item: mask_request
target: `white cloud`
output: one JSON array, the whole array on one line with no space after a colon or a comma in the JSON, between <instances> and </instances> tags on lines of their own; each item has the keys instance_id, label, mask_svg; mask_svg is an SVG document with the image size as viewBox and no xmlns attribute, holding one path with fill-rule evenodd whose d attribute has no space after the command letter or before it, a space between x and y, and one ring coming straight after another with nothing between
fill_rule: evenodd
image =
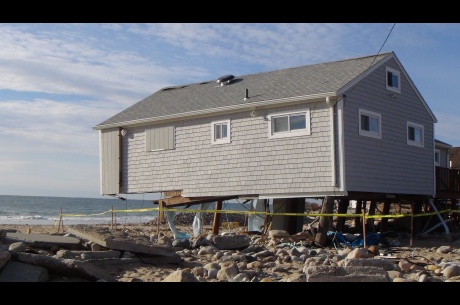
<instances>
[{"instance_id":1,"label":"white cloud","mask_svg":"<svg viewBox=\"0 0 460 305\"><path fill-rule=\"evenodd\" d=\"M7 152L30 150L36 152L67 152L94 155L98 155L98 133L92 127L103 121L110 115L115 114L115 110L110 104L99 102L100 103L86 102L74 103L59 101L43 100L31 101L18 101L0 102L0 111L2 118L0 122L0 153Z\"/></svg>"}]
</instances>

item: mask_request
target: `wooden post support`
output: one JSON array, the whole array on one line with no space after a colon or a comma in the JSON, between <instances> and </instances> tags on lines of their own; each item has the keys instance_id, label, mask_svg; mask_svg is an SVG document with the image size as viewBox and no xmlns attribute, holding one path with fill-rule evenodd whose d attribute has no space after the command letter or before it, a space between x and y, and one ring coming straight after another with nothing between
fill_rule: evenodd
<instances>
[{"instance_id":1,"label":"wooden post support","mask_svg":"<svg viewBox=\"0 0 460 305\"><path fill-rule=\"evenodd\" d=\"M60 209L60 214L58 226L58 230L57 233L60 233L60 230L62 222L62 209Z\"/></svg>"},{"instance_id":2,"label":"wooden post support","mask_svg":"<svg viewBox=\"0 0 460 305\"><path fill-rule=\"evenodd\" d=\"M111 220L111 229L115 228L114 227L114 218L113 207L112 205L111 212L111 217L112 215Z\"/></svg>"},{"instance_id":3,"label":"wooden post support","mask_svg":"<svg viewBox=\"0 0 460 305\"><path fill-rule=\"evenodd\" d=\"M217 235L219 234L220 220L221 216L219 212L215 212L214 217L213 228L212 232L213 234ZM216 204L216 211L220 211L222 208L222 200L218 200Z\"/></svg>"},{"instance_id":4,"label":"wooden post support","mask_svg":"<svg viewBox=\"0 0 460 305\"><path fill-rule=\"evenodd\" d=\"M371 200L371 203L370 203L368 215L375 215L375 213L377 202L376 200ZM375 232L374 227L374 219L376 218L369 218L367 221L369 228L372 228L372 232Z\"/></svg>"},{"instance_id":5,"label":"wooden post support","mask_svg":"<svg viewBox=\"0 0 460 305\"><path fill-rule=\"evenodd\" d=\"M157 234L158 240L160 237L160 224L162 220L162 215L163 209L162 211L163 205L163 204L160 200L159 202L159 206L157 218Z\"/></svg>"},{"instance_id":6,"label":"wooden post support","mask_svg":"<svg viewBox=\"0 0 460 305\"><path fill-rule=\"evenodd\" d=\"M392 203L391 200L387 199L384 203L383 212L382 210L383 215L388 215L390 214L391 204ZM387 230L388 224L388 218L384 217L382 217L381 221L380 230L378 231L383 232L384 232Z\"/></svg>"},{"instance_id":7,"label":"wooden post support","mask_svg":"<svg viewBox=\"0 0 460 305\"><path fill-rule=\"evenodd\" d=\"M365 218L366 210L366 201L363 201L364 206L362 216L363 234L364 248L367 248L366 233L367 235L366 228L366 216Z\"/></svg>"},{"instance_id":8,"label":"wooden post support","mask_svg":"<svg viewBox=\"0 0 460 305\"><path fill-rule=\"evenodd\" d=\"M412 211L411 218L411 223L410 246L411 247L413 246L414 232L414 216L413 218L414 212L414 204L415 203L411 202L411 213Z\"/></svg>"},{"instance_id":9,"label":"wooden post support","mask_svg":"<svg viewBox=\"0 0 460 305\"><path fill-rule=\"evenodd\" d=\"M349 205L349 198L339 199L338 209L338 213L341 214L347 214L348 209ZM337 231L342 232L344 232L344 226L346 221L346 217L338 217L337 220L337 226L336 224Z\"/></svg>"},{"instance_id":10,"label":"wooden post support","mask_svg":"<svg viewBox=\"0 0 460 305\"><path fill-rule=\"evenodd\" d=\"M356 205L355 214L362 214L362 210L363 200L359 199L360 200L356 200ZM354 221L355 221L355 227L359 230L361 231L362 230L358 228L363 224L361 224L362 216L358 217L356 217Z\"/></svg>"},{"instance_id":11,"label":"wooden post support","mask_svg":"<svg viewBox=\"0 0 460 305\"><path fill-rule=\"evenodd\" d=\"M332 223L332 217L330 216L321 216L320 219L318 227L318 231L315 238L315 242L322 246L324 246L325 243L327 238L327 232L330 228ZM321 214L331 214L333 213L334 203L334 198L329 196L325 196L323 200L321 212Z\"/></svg>"}]
</instances>

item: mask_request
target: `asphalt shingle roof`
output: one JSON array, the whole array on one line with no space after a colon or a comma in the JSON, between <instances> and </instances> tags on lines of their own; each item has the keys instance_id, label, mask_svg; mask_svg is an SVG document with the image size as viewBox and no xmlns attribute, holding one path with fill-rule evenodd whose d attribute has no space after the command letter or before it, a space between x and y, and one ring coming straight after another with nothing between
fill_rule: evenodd
<instances>
[{"instance_id":1,"label":"asphalt shingle roof","mask_svg":"<svg viewBox=\"0 0 460 305\"><path fill-rule=\"evenodd\" d=\"M380 54L310 65L253 74L238 76L229 84L222 86L216 82L218 77L214 80L180 86L163 88L99 124L95 127L102 128L106 125L110 125L139 120L158 118L165 116L228 106L232 106L249 103L300 96L305 96L330 92L335 92L357 77L392 52L388 52ZM244 100L246 89L248 89L249 100Z\"/></svg>"}]
</instances>

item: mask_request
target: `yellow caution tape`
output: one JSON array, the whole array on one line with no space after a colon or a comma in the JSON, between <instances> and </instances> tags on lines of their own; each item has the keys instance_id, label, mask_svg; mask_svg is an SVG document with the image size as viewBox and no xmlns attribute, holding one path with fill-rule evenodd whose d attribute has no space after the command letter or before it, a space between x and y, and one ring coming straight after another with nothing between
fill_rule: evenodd
<instances>
[{"instance_id":1,"label":"yellow caution tape","mask_svg":"<svg viewBox=\"0 0 460 305\"><path fill-rule=\"evenodd\" d=\"M390 218L413 217L417 217L440 214L448 212L459 213L460 210L452 210L448 209L436 212L423 213L419 214L400 214L378 215L349 214L321 213L275 213L269 212L247 211L225 210L196 210L185 208L178 209L170 208L161 208L162 211L191 212L214 213L237 214L245 214L249 215L260 214L271 216L293 216L304 217L308 216L315 217L351 217L349 218L364 217L365 219L378 218ZM60 214L60 216L71 217L80 217L101 215L109 213L134 213L156 211L160 210L160 208L143 208L141 209L115 210L110 210L103 212L95 214Z\"/></svg>"}]
</instances>

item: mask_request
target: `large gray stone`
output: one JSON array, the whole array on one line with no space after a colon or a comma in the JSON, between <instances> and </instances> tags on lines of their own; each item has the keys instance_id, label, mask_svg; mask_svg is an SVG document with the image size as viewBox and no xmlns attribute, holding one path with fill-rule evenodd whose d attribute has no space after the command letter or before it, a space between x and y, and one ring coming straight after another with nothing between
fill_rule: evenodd
<instances>
[{"instance_id":1,"label":"large gray stone","mask_svg":"<svg viewBox=\"0 0 460 305\"><path fill-rule=\"evenodd\" d=\"M47 269L43 267L15 261L10 261L3 270L0 274L0 282L46 282L49 278L49 274Z\"/></svg>"},{"instance_id":2,"label":"large gray stone","mask_svg":"<svg viewBox=\"0 0 460 305\"><path fill-rule=\"evenodd\" d=\"M392 260L383 258L356 258L352 259L345 259L341 262L343 262L343 267L355 266L368 267L366 266L378 267L382 268L387 271L392 270L397 270L397 266Z\"/></svg>"},{"instance_id":3,"label":"large gray stone","mask_svg":"<svg viewBox=\"0 0 460 305\"><path fill-rule=\"evenodd\" d=\"M387 271L383 270L383 268L375 267L368 267L352 266L348 267L326 266L324 265L322 266L305 267L304 271L307 277L306 281L309 282L389 282L391 281L388 275Z\"/></svg>"},{"instance_id":4,"label":"large gray stone","mask_svg":"<svg viewBox=\"0 0 460 305\"><path fill-rule=\"evenodd\" d=\"M8 251L0 251L0 271L2 270L11 259L11 253Z\"/></svg>"},{"instance_id":5,"label":"large gray stone","mask_svg":"<svg viewBox=\"0 0 460 305\"><path fill-rule=\"evenodd\" d=\"M2 242L11 244L17 242L22 242L26 244L42 248L60 247L68 249L80 249L81 245L80 240L74 237L61 236L57 235L45 234L31 234L17 233L7 232L6 236L2 240Z\"/></svg>"},{"instance_id":6,"label":"large gray stone","mask_svg":"<svg viewBox=\"0 0 460 305\"><path fill-rule=\"evenodd\" d=\"M223 250L229 250L242 249L247 248L250 244L250 240L248 236L246 235L230 235L228 236L215 236L213 240L214 244L218 249Z\"/></svg>"},{"instance_id":7,"label":"large gray stone","mask_svg":"<svg viewBox=\"0 0 460 305\"><path fill-rule=\"evenodd\" d=\"M44 267L50 271L56 273L68 276L74 276L92 280L97 280L101 279L110 282L116 281L112 275L101 268L88 262L70 259L59 259L59 258L33 254L29 253L19 253L17 257L18 261L29 264Z\"/></svg>"},{"instance_id":8,"label":"large gray stone","mask_svg":"<svg viewBox=\"0 0 460 305\"><path fill-rule=\"evenodd\" d=\"M178 270L172 273L161 282L199 282L197 278L189 271L185 270Z\"/></svg>"}]
</instances>

